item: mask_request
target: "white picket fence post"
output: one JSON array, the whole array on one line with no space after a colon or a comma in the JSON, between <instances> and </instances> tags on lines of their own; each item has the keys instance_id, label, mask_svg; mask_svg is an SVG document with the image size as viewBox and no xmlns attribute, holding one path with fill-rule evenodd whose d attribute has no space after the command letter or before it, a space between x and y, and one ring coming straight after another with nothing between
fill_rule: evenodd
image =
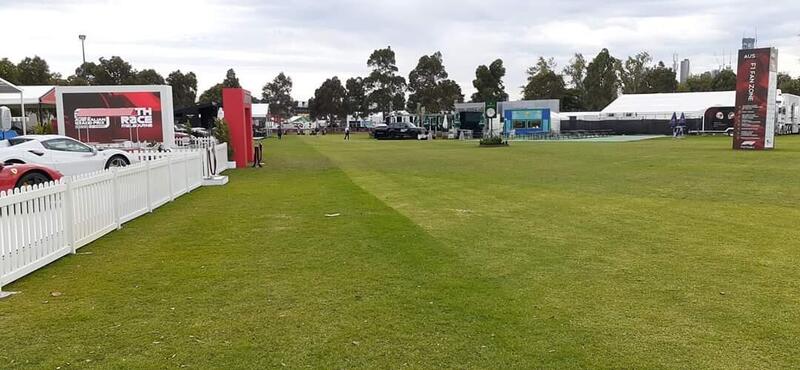
<instances>
[{"instance_id":1,"label":"white picket fence post","mask_svg":"<svg viewBox=\"0 0 800 370\"><path fill-rule=\"evenodd\" d=\"M72 179L66 178L63 180L66 184L66 189L64 193L64 207L63 211L64 225L64 232L66 241L71 249L71 254L75 254L76 252L74 232L74 216L73 193Z\"/></svg>"},{"instance_id":2,"label":"white picket fence post","mask_svg":"<svg viewBox=\"0 0 800 370\"><path fill-rule=\"evenodd\" d=\"M121 222L120 199L119 201L120 196L118 178L118 169L114 167L111 171L113 172L112 189L112 205L114 213L113 214L117 230L121 229Z\"/></svg>"},{"instance_id":3,"label":"white picket fence post","mask_svg":"<svg viewBox=\"0 0 800 370\"><path fill-rule=\"evenodd\" d=\"M145 174L146 172L146 200L148 213L152 213L153 209L151 197L151 191L150 187L151 179L151 166L150 161L146 161L145 163L146 169Z\"/></svg>"},{"instance_id":4,"label":"white picket fence post","mask_svg":"<svg viewBox=\"0 0 800 370\"><path fill-rule=\"evenodd\" d=\"M185 152L186 153L183 153L184 166L185 180L185 185L186 193L190 192L189 175L189 162L190 154Z\"/></svg>"},{"instance_id":5,"label":"white picket fence post","mask_svg":"<svg viewBox=\"0 0 800 370\"><path fill-rule=\"evenodd\" d=\"M170 201L174 201L175 197L174 192L174 182L172 174L172 170L173 166L172 165L173 161L172 160L172 156L168 156L167 159L168 164L167 166L169 170L168 172L169 174L168 178L169 182Z\"/></svg>"}]
</instances>

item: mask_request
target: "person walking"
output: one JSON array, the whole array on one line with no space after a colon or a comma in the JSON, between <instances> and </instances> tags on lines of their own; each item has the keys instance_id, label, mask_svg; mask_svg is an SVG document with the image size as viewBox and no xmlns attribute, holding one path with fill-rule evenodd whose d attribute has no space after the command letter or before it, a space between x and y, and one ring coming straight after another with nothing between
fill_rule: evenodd
<instances>
[{"instance_id":1,"label":"person walking","mask_svg":"<svg viewBox=\"0 0 800 370\"><path fill-rule=\"evenodd\" d=\"M350 128L348 124L345 128L344 133L345 133L344 138L344 140L350 140Z\"/></svg>"},{"instance_id":2,"label":"person walking","mask_svg":"<svg viewBox=\"0 0 800 370\"><path fill-rule=\"evenodd\" d=\"M282 125L279 124L278 131L277 130L277 135L279 140L283 140L282 139L283 132Z\"/></svg>"},{"instance_id":3,"label":"person walking","mask_svg":"<svg viewBox=\"0 0 800 370\"><path fill-rule=\"evenodd\" d=\"M673 138L677 138L677 114L678 113L674 112L670 121L670 127L672 130L672 134Z\"/></svg>"},{"instance_id":4,"label":"person walking","mask_svg":"<svg viewBox=\"0 0 800 370\"><path fill-rule=\"evenodd\" d=\"M678 126L678 137L680 138L684 138L687 126L687 122L686 120L685 113L682 113L678 121L677 128Z\"/></svg>"}]
</instances>

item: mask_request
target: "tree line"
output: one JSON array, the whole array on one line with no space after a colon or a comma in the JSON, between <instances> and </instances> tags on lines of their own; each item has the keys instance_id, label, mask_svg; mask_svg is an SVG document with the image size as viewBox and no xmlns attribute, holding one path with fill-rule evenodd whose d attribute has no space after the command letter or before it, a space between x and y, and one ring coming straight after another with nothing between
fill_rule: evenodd
<instances>
[{"instance_id":1,"label":"tree line","mask_svg":"<svg viewBox=\"0 0 800 370\"><path fill-rule=\"evenodd\" d=\"M28 56L15 64L7 58L0 59L0 77L16 85L24 86L31 85L69 85L73 86L88 85L159 85L168 84L172 86L173 92L173 103L176 108L186 107L195 104L197 92L197 76L192 72L184 73L179 70L173 71L165 78L153 69L136 70L127 62L117 55L109 58L100 57L97 62L87 62L77 67L74 73L65 78L59 73L51 72L48 63L37 55L32 58Z\"/></svg>"},{"instance_id":2,"label":"tree line","mask_svg":"<svg viewBox=\"0 0 800 370\"><path fill-rule=\"evenodd\" d=\"M523 100L560 99L562 112L599 111L621 94L720 91L735 90L736 74L730 69L690 76L685 83L678 84L675 72L662 62L654 63L648 52L640 52L624 60L615 58L607 49L603 49L590 61L577 52L563 68L559 68L553 58L540 57L526 72L527 82L520 87ZM460 85L448 77L441 51L422 56L406 78L398 72L395 51L387 47L372 52L366 63L371 72L365 77L353 77L343 81L336 76L326 79L308 101L312 117L332 120L348 116L365 117L369 114L404 109L409 111L435 113L453 111L455 103L465 101ZM223 81L214 85L197 96L197 75L192 72L173 71L165 78L153 69L138 70L119 56L105 57L78 66L73 73L65 78L61 74L52 72L44 59L34 55L14 63L7 58L0 59L0 77L16 85L124 85L167 84L172 86L175 108L187 107L196 103L221 103L222 87L241 87L234 70L229 68ZM474 102L503 101L509 99L503 80L507 72L501 58L488 64L477 66L472 84L475 90L469 99ZM287 118L293 114L297 103L292 97L292 78L282 72L263 86L260 99L256 96L254 102L270 103L270 113L278 117ZM778 77L778 86L783 92L800 95L800 79L781 72Z\"/></svg>"}]
</instances>

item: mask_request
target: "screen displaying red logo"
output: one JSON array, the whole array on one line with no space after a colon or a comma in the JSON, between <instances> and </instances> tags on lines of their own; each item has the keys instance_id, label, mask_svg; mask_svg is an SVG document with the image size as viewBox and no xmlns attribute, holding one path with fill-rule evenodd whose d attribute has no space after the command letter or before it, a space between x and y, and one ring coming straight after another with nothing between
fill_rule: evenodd
<instances>
[{"instance_id":1,"label":"screen displaying red logo","mask_svg":"<svg viewBox=\"0 0 800 370\"><path fill-rule=\"evenodd\" d=\"M146 142L163 142L161 97L159 92L120 92L118 93L65 93L63 97L65 128L66 135L83 141L99 143L111 143L123 141Z\"/></svg>"}]
</instances>

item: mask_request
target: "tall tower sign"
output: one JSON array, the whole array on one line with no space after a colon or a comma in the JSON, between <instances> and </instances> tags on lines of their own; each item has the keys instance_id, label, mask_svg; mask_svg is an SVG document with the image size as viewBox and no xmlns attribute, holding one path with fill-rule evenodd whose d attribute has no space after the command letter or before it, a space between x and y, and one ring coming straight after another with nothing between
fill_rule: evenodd
<instances>
[{"instance_id":1,"label":"tall tower sign","mask_svg":"<svg viewBox=\"0 0 800 370\"><path fill-rule=\"evenodd\" d=\"M778 51L774 48L763 48L759 49L744 49L739 51L736 97L736 113L734 127L733 150L761 150L774 148L777 89L777 65Z\"/></svg>"}]
</instances>

